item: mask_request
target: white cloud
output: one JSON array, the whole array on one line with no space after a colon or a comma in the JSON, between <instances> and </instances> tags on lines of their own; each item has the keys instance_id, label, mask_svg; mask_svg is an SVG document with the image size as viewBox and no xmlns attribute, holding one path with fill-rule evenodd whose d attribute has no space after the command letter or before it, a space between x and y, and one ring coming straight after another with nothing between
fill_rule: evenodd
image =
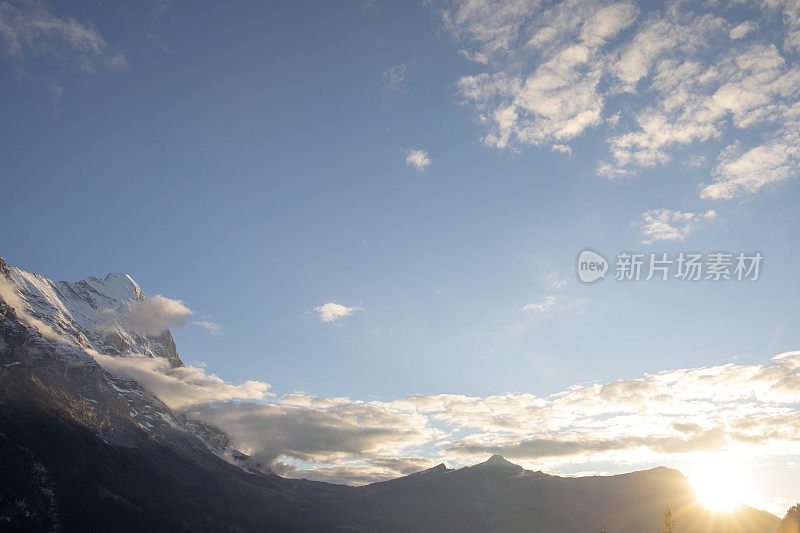
<instances>
[{"instance_id":1,"label":"white cloud","mask_svg":"<svg viewBox=\"0 0 800 533\"><path fill-rule=\"evenodd\" d=\"M697 42L678 59L671 57L655 58L649 88L656 96L655 102L642 110L635 117L637 128L610 138L611 160L598 167L598 173L612 178L628 174L637 167L651 167L669 162L676 147L718 139L731 130L734 134L758 126L767 126L766 135L757 135L753 152L739 162L732 161L730 147L720 153L720 163L714 171L718 181L701 192L703 198L722 199L745 193L754 193L767 184L786 180L798 174L790 168L794 157L789 149L787 158L781 158L778 152L797 128L793 114L797 104L800 67L785 60L775 46L749 42L718 51L713 62L700 52L714 46L723 47L719 40L708 39L726 26L720 19L711 19L707 16L696 16L692 22L684 24L682 30L703 27L704 42ZM674 53L674 48L667 47L660 54ZM639 73L646 75L650 70L646 68Z\"/></svg>"},{"instance_id":2,"label":"white cloud","mask_svg":"<svg viewBox=\"0 0 800 533\"><path fill-rule=\"evenodd\" d=\"M431 160L428 154L425 150L411 149L407 150L405 159L406 165L410 166L416 169L417 171L422 172L431 164Z\"/></svg>"},{"instance_id":3,"label":"white cloud","mask_svg":"<svg viewBox=\"0 0 800 533\"><path fill-rule=\"evenodd\" d=\"M383 72L382 76L386 85L386 89L391 92L396 92L400 90L402 82L405 80L408 63L400 63L389 68Z\"/></svg>"},{"instance_id":4,"label":"white cloud","mask_svg":"<svg viewBox=\"0 0 800 533\"><path fill-rule=\"evenodd\" d=\"M172 327L179 327L185 325L192 312L179 300L175 300L159 295L151 297L130 301L119 311L115 315L116 320L126 329L144 335L157 335Z\"/></svg>"},{"instance_id":5,"label":"white cloud","mask_svg":"<svg viewBox=\"0 0 800 533\"><path fill-rule=\"evenodd\" d=\"M453 453L476 457L491 453L501 453L513 458L541 461L547 459L575 464L614 457L617 452L624 451L629 461L635 454L655 457L688 453L694 451L753 446L775 445L774 439L791 441L797 450L800 440L793 433L800 424L800 417L794 407L798 399L796 370L800 367L800 351L775 357L768 365L730 365L670 371L604 384L578 385L546 398L529 395L508 395L480 398L451 395L428 397L412 397L395 403L417 410L462 430L450 449Z\"/></svg>"},{"instance_id":6,"label":"white cloud","mask_svg":"<svg viewBox=\"0 0 800 533\"><path fill-rule=\"evenodd\" d=\"M210 321L204 320L202 321L196 321L192 323L200 327L201 327L213 335L222 335L222 328L218 323Z\"/></svg>"},{"instance_id":7,"label":"white cloud","mask_svg":"<svg viewBox=\"0 0 800 533\"><path fill-rule=\"evenodd\" d=\"M551 148L554 152L555 151L562 153L570 154L572 153L572 149L569 145L557 144L553 144Z\"/></svg>"},{"instance_id":8,"label":"white cloud","mask_svg":"<svg viewBox=\"0 0 800 533\"><path fill-rule=\"evenodd\" d=\"M800 176L796 152L781 159L780 150L797 145L792 134L797 131L800 108L800 64L792 50L800 50L800 7L792 0L766 0L756 3L754 19L739 23L729 21L730 12L721 5L678 2L642 9L630 2L596 2L588 0L566 0L555 2L504 0L448 0L441 11L444 27L464 49L463 54L486 66L480 72L462 76L456 84L460 97L474 108L478 121L485 127L484 143L501 149L535 145L570 154L567 142L604 125L610 153L597 166L598 175L616 179L671 162L680 149L702 143L717 152L721 138L739 139L743 160L733 162L723 150L713 183L703 190L703 198L722 199L758 192L767 184L774 184ZM759 26L770 27L772 40L765 40Z\"/></svg>"},{"instance_id":9,"label":"white cloud","mask_svg":"<svg viewBox=\"0 0 800 533\"><path fill-rule=\"evenodd\" d=\"M46 54L69 58L79 68L85 71L92 72L98 64L110 69L125 67L127 62L123 52L110 53L106 43L101 35L91 24L79 22L73 18L59 18L50 11L44 3L38 0L16 2L0 1L0 46L10 58L21 59L27 56Z\"/></svg>"},{"instance_id":10,"label":"white cloud","mask_svg":"<svg viewBox=\"0 0 800 533\"><path fill-rule=\"evenodd\" d=\"M505 1L501 0L473 1L466 0L451 2L442 12L444 25L452 32L457 39L469 45L474 45L477 49L464 51L465 55L480 63L486 63L492 58L504 53L517 43L520 30L538 8L542 2L525 0L517 0Z\"/></svg>"},{"instance_id":11,"label":"white cloud","mask_svg":"<svg viewBox=\"0 0 800 533\"><path fill-rule=\"evenodd\" d=\"M443 13L445 25L460 40L472 48L464 54L488 64L488 72L462 77L457 84L464 99L474 104L481 120L490 128L483 142L503 149L511 143L557 145L556 150L568 151L563 142L600 123L604 101L598 90L602 72L601 52L606 43L634 21L636 9L632 4L625 2L603 5L573 0L569 0L545 9L540 2L484 2L474 1L454 2Z\"/></svg>"},{"instance_id":12,"label":"white cloud","mask_svg":"<svg viewBox=\"0 0 800 533\"><path fill-rule=\"evenodd\" d=\"M548 295L538 302L525 305L522 309L524 311L531 311L544 313L551 312L568 312L581 310L592 300L585 298L579 298L562 295Z\"/></svg>"},{"instance_id":13,"label":"white cloud","mask_svg":"<svg viewBox=\"0 0 800 533\"><path fill-rule=\"evenodd\" d=\"M762 364L732 364L672 370L604 383L581 383L547 396L528 394L505 394L483 397L449 394L411 396L391 401L360 401L347 398L321 398L300 392L275 398L265 382L251 381L233 384L194 366L172 368L166 359L134 355L112 357L86 349L107 370L135 379L173 408L182 410L190 417L215 425L230 435L233 445L286 474L360 484L399 475L437 461L459 466L485 459L488 453L499 453L524 464L555 473L564 468L589 470L600 461L624 464L674 464L699 452L720 452L739 458L744 462L778 460L800 455L800 351L783 353ZM55 342L62 340L77 348L75 343L32 318L13 286L0 277L0 297L14 307L20 318ZM553 308L552 299L543 300L545 310Z\"/></svg>"},{"instance_id":14,"label":"white cloud","mask_svg":"<svg viewBox=\"0 0 800 533\"><path fill-rule=\"evenodd\" d=\"M350 401L325 407L299 407L279 404L233 403L219 403L191 410L188 415L220 428L231 436L236 447L261 461L269 463L280 457L306 461L333 462L337 458L398 455L407 448L424 444L436 436L437 432L427 426L427 419L420 414L396 411L385 405Z\"/></svg>"},{"instance_id":15,"label":"white cloud","mask_svg":"<svg viewBox=\"0 0 800 533\"><path fill-rule=\"evenodd\" d=\"M760 0L759 3L766 11L773 13L780 13L783 18L784 25L786 29L786 35L784 41L784 45L789 49L800 50L800 5L794 0Z\"/></svg>"},{"instance_id":16,"label":"white cloud","mask_svg":"<svg viewBox=\"0 0 800 533\"><path fill-rule=\"evenodd\" d=\"M712 199L731 199L749 193L755 193L767 186L776 184L797 176L800 162L800 147L797 143L798 136L795 132L791 137L787 134L784 139L752 148L742 153L738 143L731 144L721 153L714 171L715 181L703 187L700 197Z\"/></svg>"},{"instance_id":17,"label":"white cloud","mask_svg":"<svg viewBox=\"0 0 800 533\"><path fill-rule=\"evenodd\" d=\"M795 408L800 400L800 352L789 352L760 365L724 365L667 371L601 384L579 384L544 398L529 394L510 394L482 397L447 394L408 397L388 402L360 402L345 398L325 399L299 393L283 397L269 405L225 403L217 407L202 407L192 411L193 415L230 433L236 445L263 461L271 461L285 474L317 478L363 484L370 481L396 476L408 469L426 466L423 461L403 461L412 450L427 449L428 463L446 461L454 466L483 459L492 452L549 469L601 461L673 462L698 451L731 451L762 458L791 451L800 454L800 412ZM397 460L396 464L378 464L379 460Z\"/></svg>"},{"instance_id":18,"label":"white cloud","mask_svg":"<svg viewBox=\"0 0 800 533\"><path fill-rule=\"evenodd\" d=\"M362 308L355 306L349 307L332 301L316 307L314 309L317 313L320 319L324 322L335 322L351 315Z\"/></svg>"},{"instance_id":19,"label":"white cloud","mask_svg":"<svg viewBox=\"0 0 800 533\"><path fill-rule=\"evenodd\" d=\"M714 210L709 210L704 213L685 212L667 209L656 209L647 211L641 215L641 231L644 237L643 244L650 244L656 241L663 240L672 241L677 240L682 242L691 232L695 230L699 223L715 218L717 214Z\"/></svg>"},{"instance_id":20,"label":"white cloud","mask_svg":"<svg viewBox=\"0 0 800 533\"><path fill-rule=\"evenodd\" d=\"M321 466L314 468L302 468L290 463L273 462L273 471L285 477L298 478L341 484L362 485L378 481L385 481L416 472L435 466L436 462L420 457L397 457L395 458L378 458L365 461L353 460L338 460L336 464Z\"/></svg>"},{"instance_id":21,"label":"white cloud","mask_svg":"<svg viewBox=\"0 0 800 533\"><path fill-rule=\"evenodd\" d=\"M188 417L219 427L231 437L232 445L283 475L358 485L393 478L443 462L456 467L482 460L490 453L499 453L526 466L552 472L596 469L598 463L613 462L625 465L677 464L697 459L697 453L723 453L743 462L781 460L800 453L800 374L800 352L788 352L762 364L742 365L731 364L665 371L611 382L578 384L544 398L531 394L506 394L483 397L449 394L411 396L391 401L361 401L344 398L320 398L300 392L278 397L269 394L266 384L251 382L235 387L197 369L155 368L149 358L100 358L102 364L121 364L121 372L144 382L171 405L181 407ZM227 396L238 401L217 400ZM240 401L248 396L256 401Z\"/></svg>"},{"instance_id":22,"label":"white cloud","mask_svg":"<svg viewBox=\"0 0 800 533\"><path fill-rule=\"evenodd\" d=\"M477 107L481 110L485 110L488 103L497 98L511 98L521 90L521 80L517 77L505 77L499 74L491 75L487 73L482 73L477 75L462 76L457 82L457 86L460 94L466 101L474 102Z\"/></svg>"},{"instance_id":23,"label":"white cloud","mask_svg":"<svg viewBox=\"0 0 800 533\"><path fill-rule=\"evenodd\" d=\"M732 40L742 39L743 38L752 32L758 30L758 25L753 21L746 21L732 28L729 34Z\"/></svg>"},{"instance_id":24,"label":"white cloud","mask_svg":"<svg viewBox=\"0 0 800 533\"><path fill-rule=\"evenodd\" d=\"M156 358L137 355L117 356L108 356L92 350L87 350L102 367L113 373L133 379L156 396L173 409L187 409L195 405L227 400L257 399L262 400L270 397L269 384L260 381L248 380L240 384L233 384L226 382L214 374L207 374L202 368L190 366L171 367L169 361L164 358Z\"/></svg>"}]
</instances>

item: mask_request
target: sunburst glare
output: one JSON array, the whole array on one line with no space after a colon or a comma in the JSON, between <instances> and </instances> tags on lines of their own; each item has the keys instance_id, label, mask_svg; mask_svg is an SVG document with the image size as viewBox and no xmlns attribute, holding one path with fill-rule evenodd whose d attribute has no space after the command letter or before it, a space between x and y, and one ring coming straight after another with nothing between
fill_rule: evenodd
<instances>
[{"instance_id":1,"label":"sunburst glare","mask_svg":"<svg viewBox=\"0 0 800 533\"><path fill-rule=\"evenodd\" d=\"M737 460L724 456L705 457L689 470L688 476L693 487L699 504L715 512L726 512L734 510L748 500L748 481L737 464Z\"/></svg>"}]
</instances>

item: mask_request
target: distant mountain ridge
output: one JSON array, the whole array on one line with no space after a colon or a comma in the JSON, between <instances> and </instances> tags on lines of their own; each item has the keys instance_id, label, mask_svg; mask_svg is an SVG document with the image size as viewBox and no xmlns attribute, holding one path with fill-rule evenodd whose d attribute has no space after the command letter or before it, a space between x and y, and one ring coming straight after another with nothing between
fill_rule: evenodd
<instances>
[{"instance_id":1,"label":"distant mountain ridge","mask_svg":"<svg viewBox=\"0 0 800 533\"><path fill-rule=\"evenodd\" d=\"M663 468L615 476L568 478L525 469L497 455L475 466L452 469L443 464L393 480L355 487L281 478L233 448L227 435L211 426L187 419L133 380L115 375L99 366L87 349L113 356L131 353L166 360L172 368L183 365L169 330L155 335L131 330L123 318L128 305L148 298L130 276L111 273L103 279L91 277L75 283L57 282L8 266L0 260L0 530L65 531L109 530L130 531L464 531L605 531L614 532L660 531L661 514L668 503L676 512L681 531L766 532L777 528L776 516L745 507L728 517L714 516L696 505L688 480L677 471Z\"/></svg>"},{"instance_id":2,"label":"distant mountain ridge","mask_svg":"<svg viewBox=\"0 0 800 533\"><path fill-rule=\"evenodd\" d=\"M453 470L441 465L415 474L354 489L355 496L344 503L351 511L360 513L389 531L462 531L545 532L590 531L624 532L661 531L661 520L666 504L673 508L681 531L748 532L766 532L777 530L778 518L769 513L743 506L729 516L715 515L697 504L690 483L679 471L662 467L613 476L562 477L525 469L495 454L484 463Z\"/></svg>"}]
</instances>

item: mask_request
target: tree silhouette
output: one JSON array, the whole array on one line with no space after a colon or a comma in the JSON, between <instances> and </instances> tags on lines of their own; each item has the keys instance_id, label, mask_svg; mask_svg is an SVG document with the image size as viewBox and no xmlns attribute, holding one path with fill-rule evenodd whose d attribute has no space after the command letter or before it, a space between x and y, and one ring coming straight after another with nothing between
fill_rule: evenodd
<instances>
[{"instance_id":1,"label":"tree silhouette","mask_svg":"<svg viewBox=\"0 0 800 533\"><path fill-rule=\"evenodd\" d=\"M780 533L800 533L800 503L789 508L786 514L782 520L779 529Z\"/></svg>"},{"instance_id":2,"label":"tree silhouette","mask_svg":"<svg viewBox=\"0 0 800 533\"><path fill-rule=\"evenodd\" d=\"M662 519L663 524L662 531L664 533L674 533L677 528L677 523L673 513L668 504L664 512Z\"/></svg>"}]
</instances>

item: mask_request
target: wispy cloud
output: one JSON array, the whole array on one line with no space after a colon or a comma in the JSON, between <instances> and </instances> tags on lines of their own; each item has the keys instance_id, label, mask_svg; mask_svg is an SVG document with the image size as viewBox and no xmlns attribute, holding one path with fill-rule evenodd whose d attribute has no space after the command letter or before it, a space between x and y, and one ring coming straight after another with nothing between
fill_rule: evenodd
<instances>
[{"instance_id":1,"label":"wispy cloud","mask_svg":"<svg viewBox=\"0 0 800 533\"><path fill-rule=\"evenodd\" d=\"M332 301L316 307L314 309L320 319L324 322L336 322L351 315L362 308L355 306L346 306Z\"/></svg>"},{"instance_id":2,"label":"wispy cloud","mask_svg":"<svg viewBox=\"0 0 800 533\"><path fill-rule=\"evenodd\" d=\"M775 185L796 176L800 162L800 130L785 133L781 138L767 144L755 147L743 152L738 142L729 145L720 155L714 171L714 182L703 187L700 197L711 199L730 199L750 193L754 193L770 185ZM794 124L800 129L800 120L795 120ZM798 119L800 119L800 108L798 109Z\"/></svg>"},{"instance_id":3,"label":"wispy cloud","mask_svg":"<svg viewBox=\"0 0 800 533\"><path fill-rule=\"evenodd\" d=\"M591 300L586 298L580 298L557 294L546 296L538 302L527 304L521 309L524 311L529 311L541 313L558 312L566 312L582 310Z\"/></svg>"},{"instance_id":4,"label":"wispy cloud","mask_svg":"<svg viewBox=\"0 0 800 533\"><path fill-rule=\"evenodd\" d=\"M416 169L417 171L422 172L431 164L431 160L428 154L425 150L415 149L411 149L406 151L405 161L407 165Z\"/></svg>"},{"instance_id":5,"label":"wispy cloud","mask_svg":"<svg viewBox=\"0 0 800 533\"><path fill-rule=\"evenodd\" d=\"M641 217L641 231L643 235L643 244L650 244L659 240L670 241L683 241L701 222L713 219L718 215L715 210L709 210L704 213L685 212L666 209L647 210Z\"/></svg>"},{"instance_id":6,"label":"wispy cloud","mask_svg":"<svg viewBox=\"0 0 800 533\"><path fill-rule=\"evenodd\" d=\"M445 25L466 48L465 55L487 64L487 73L462 77L458 84L465 99L475 105L481 121L490 127L483 141L490 146L505 148L511 143L560 146L602 121L604 99L598 90L604 67L604 46L621 31L634 22L636 7L628 2L604 6L598 3L567 1L543 9L537 2L452 2L454 3L442 12Z\"/></svg>"},{"instance_id":7,"label":"wispy cloud","mask_svg":"<svg viewBox=\"0 0 800 533\"><path fill-rule=\"evenodd\" d=\"M145 38L149 45L154 48L162 51L167 53L171 51L168 45L164 41L161 36L150 32L145 32Z\"/></svg>"},{"instance_id":8,"label":"wispy cloud","mask_svg":"<svg viewBox=\"0 0 800 533\"><path fill-rule=\"evenodd\" d=\"M113 373L133 379L160 399L173 409L188 409L193 406L228 400L263 400L269 398L269 384L254 380L247 380L239 384L227 382L215 375L207 373L203 368L186 365L173 368L166 359L136 355L110 356L91 350L87 350L102 367Z\"/></svg>"},{"instance_id":9,"label":"wispy cloud","mask_svg":"<svg viewBox=\"0 0 800 533\"><path fill-rule=\"evenodd\" d=\"M702 143L720 154L711 182L701 189L701 197L720 200L754 193L800 175L800 66L796 52L800 49L800 9L795 1L781 0L754 3L752 21L736 21L722 3L672 2L659 6L623 1L601 3L588 0L566 0L550 3L509 0L454 0L438 4L444 26L463 48L462 55L484 65L482 72L462 76L456 83L462 99L473 106L480 124L485 126L484 144L503 149L534 145L569 153L567 142L593 129L605 126L609 155L597 164L597 173L608 178L620 178L650 167L668 164L680 150ZM719 141L731 138L735 141L726 148ZM770 27L769 38L758 28Z\"/></svg>"},{"instance_id":10,"label":"wispy cloud","mask_svg":"<svg viewBox=\"0 0 800 533\"><path fill-rule=\"evenodd\" d=\"M567 154L571 154L572 153L572 149L569 145L559 144L553 144L551 147L552 150L558 152Z\"/></svg>"},{"instance_id":11,"label":"wispy cloud","mask_svg":"<svg viewBox=\"0 0 800 533\"><path fill-rule=\"evenodd\" d=\"M237 446L262 460L270 461L286 474L308 476L319 470L318 479L364 483L406 473L410 469L444 460L455 465L480 460L492 452L551 469L606 460L673 461L699 451L732 451L766 458L771 453L800 453L798 401L800 352L790 352L761 365L725 365L668 371L602 384L579 384L545 398L530 394L510 394L482 397L446 394L408 397L388 402L362 402L345 398L321 398L297 392L270 401L269 405L237 402L191 409L191 415L231 433ZM412 450L427 449L426 460L402 461Z\"/></svg>"},{"instance_id":12,"label":"wispy cloud","mask_svg":"<svg viewBox=\"0 0 800 533\"><path fill-rule=\"evenodd\" d=\"M386 84L386 90L390 92L397 92L401 90L401 85L405 79L408 67L408 63L400 63L385 70L382 75L383 79Z\"/></svg>"},{"instance_id":13,"label":"wispy cloud","mask_svg":"<svg viewBox=\"0 0 800 533\"><path fill-rule=\"evenodd\" d=\"M203 320L193 322L194 325L201 327L211 334L217 336L222 335L222 327L218 323L211 321Z\"/></svg>"},{"instance_id":14,"label":"wispy cloud","mask_svg":"<svg viewBox=\"0 0 800 533\"><path fill-rule=\"evenodd\" d=\"M46 54L68 60L85 72L92 72L99 66L109 69L123 68L128 64L123 52L111 52L105 40L92 24L87 22L80 22L73 18L61 18L53 14L44 2L37 0L28 1L0 1L0 47L7 56L16 60L23 60L27 57Z\"/></svg>"}]
</instances>

